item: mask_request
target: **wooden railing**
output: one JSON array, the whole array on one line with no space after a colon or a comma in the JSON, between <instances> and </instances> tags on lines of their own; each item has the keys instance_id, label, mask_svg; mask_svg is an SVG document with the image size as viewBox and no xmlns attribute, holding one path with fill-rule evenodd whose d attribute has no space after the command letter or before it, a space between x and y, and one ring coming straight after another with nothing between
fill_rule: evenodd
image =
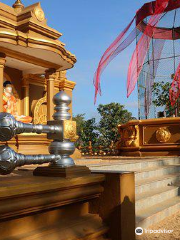
<instances>
[{"instance_id":1,"label":"wooden railing","mask_svg":"<svg viewBox=\"0 0 180 240\"><path fill-rule=\"evenodd\" d=\"M113 140L109 146L104 146L100 145L96 146L96 145L93 146L91 141L89 141L89 145L85 146L81 146L81 144L78 148L79 150L83 156L104 156L109 155L114 156L118 154L118 151L116 147L116 144L114 144Z\"/></svg>"}]
</instances>

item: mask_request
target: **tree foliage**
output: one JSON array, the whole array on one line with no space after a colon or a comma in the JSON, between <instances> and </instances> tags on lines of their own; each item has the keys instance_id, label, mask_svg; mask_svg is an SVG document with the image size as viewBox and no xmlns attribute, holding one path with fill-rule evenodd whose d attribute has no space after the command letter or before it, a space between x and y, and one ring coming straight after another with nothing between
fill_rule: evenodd
<instances>
[{"instance_id":1,"label":"tree foliage","mask_svg":"<svg viewBox=\"0 0 180 240\"><path fill-rule=\"evenodd\" d=\"M90 140L91 142L92 140L92 144L95 144L97 140L98 136L97 128L95 120L95 118L90 118L92 119L85 120L85 114L79 114L74 117L73 118L74 121L76 121L77 127L77 134L79 137L79 138L76 144L77 145L87 146Z\"/></svg>"},{"instance_id":2,"label":"tree foliage","mask_svg":"<svg viewBox=\"0 0 180 240\"><path fill-rule=\"evenodd\" d=\"M163 81L161 82L155 82L153 85L152 90L154 94L155 100L154 98L153 102L157 107L160 106L164 106L169 107L171 105L169 97L169 92L171 85L171 83L169 82L164 83Z\"/></svg>"},{"instance_id":3,"label":"tree foliage","mask_svg":"<svg viewBox=\"0 0 180 240\"><path fill-rule=\"evenodd\" d=\"M166 82L166 84L163 80L162 82L155 82L152 87L152 91L154 95L155 99L153 100L153 104L157 107L164 107L165 112L166 110L166 115L169 116L173 115L175 112L176 105L175 107L170 106L172 105L171 104L169 96L169 92L171 87L171 83L170 82Z\"/></svg>"},{"instance_id":4,"label":"tree foliage","mask_svg":"<svg viewBox=\"0 0 180 240\"><path fill-rule=\"evenodd\" d=\"M88 145L88 142L91 141L93 146L97 141L98 135L96 123L95 118L90 118L92 119L89 119L85 121L84 120L83 129L81 132L80 138L83 144L84 145Z\"/></svg>"},{"instance_id":5,"label":"tree foliage","mask_svg":"<svg viewBox=\"0 0 180 240\"><path fill-rule=\"evenodd\" d=\"M77 135L80 136L84 126L85 118L85 114L77 114L77 115L73 117L73 121L76 121L77 129Z\"/></svg>"},{"instance_id":6,"label":"tree foliage","mask_svg":"<svg viewBox=\"0 0 180 240\"><path fill-rule=\"evenodd\" d=\"M132 113L128 112L124 107L125 106L118 104L120 103L112 103L104 105L100 104L97 109L97 110L101 117L98 125L99 135L99 140L101 144L102 145L106 145L110 144L111 141L115 142L118 140L119 136L118 131L118 127L117 129L118 124L123 124L133 119L132 117Z\"/></svg>"},{"instance_id":7,"label":"tree foliage","mask_svg":"<svg viewBox=\"0 0 180 240\"><path fill-rule=\"evenodd\" d=\"M123 124L133 119L132 114L127 110L126 110L124 106L119 104L120 103L111 103L104 105L100 104L97 109L98 112L100 116L100 119L98 123L96 123L95 118L90 118L92 119L85 120L85 114L79 114L73 118L77 123L77 133L79 136L79 141L78 139L77 145L87 146L90 140L92 143L92 145L99 145L108 146L111 142L111 141L115 142L118 140L119 136L118 131L118 127L117 129L118 124Z\"/></svg>"}]
</instances>

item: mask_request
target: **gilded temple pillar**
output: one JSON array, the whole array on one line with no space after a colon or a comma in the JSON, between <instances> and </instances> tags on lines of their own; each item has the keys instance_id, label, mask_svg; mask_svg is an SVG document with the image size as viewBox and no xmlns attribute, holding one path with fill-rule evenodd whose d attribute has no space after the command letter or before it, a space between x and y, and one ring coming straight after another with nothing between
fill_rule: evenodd
<instances>
[{"instance_id":1,"label":"gilded temple pillar","mask_svg":"<svg viewBox=\"0 0 180 240\"><path fill-rule=\"evenodd\" d=\"M76 84L75 82L71 81L66 78L66 71L60 71L58 72L59 78L59 90L64 90L71 98L72 100L72 92ZM72 118L72 102L70 106L70 112Z\"/></svg>"},{"instance_id":2,"label":"gilded temple pillar","mask_svg":"<svg viewBox=\"0 0 180 240\"><path fill-rule=\"evenodd\" d=\"M24 108L23 111L25 116L29 116L29 79L28 81L29 77L28 75L24 75L23 78L23 86L22 84L23 90L23 104Z\"/></svg>"},{"instance_id":3,"label":"gilded temple pillar","mask_svg":"<svg viewBox=\"0 0 180 240\"><path fill-rule=\"evenodd\" d=\"M46 76L47 84L47 120L52 120L52 116L54 113L54 105L52 100L54 96L54 83L56 76L55 70L53 69L48 69L50 70L46 71L46 75L44 76Z\"/></svg>"},{"instance_id":4,"label":"gilded temple pillar","mask_svg":"<svg viewBox=\"0 0 180 240\"><path fill-rule=\"evenodd\" d=\"M4 74L4 70L6 59L5 60L6 56L4 53L0 53L0 94L1 98L0 105L0 112L3 112L3 90Z\"/></svg>"}]
</instances>

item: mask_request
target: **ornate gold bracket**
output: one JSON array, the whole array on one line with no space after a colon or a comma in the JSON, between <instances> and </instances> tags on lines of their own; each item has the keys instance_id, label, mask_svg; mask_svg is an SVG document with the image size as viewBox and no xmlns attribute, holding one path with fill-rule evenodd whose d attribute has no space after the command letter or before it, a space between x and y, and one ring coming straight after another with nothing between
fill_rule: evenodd
<instances>
[{"instance_id":1,"label":"ornate gold bracket","mask_svg":"<svg viewBox=\"0 0 180 240\"><path fill-rule=\"evenodd\" d=\"M77 134L76 133L76 122L74 121L68 120L64 120L63 124L64 128L64 138L67 139L72 140L70 141L75 141L79 138Z\"/></svg>"},{"instance_id":2,"label":"ornate gold bracket","mask_svg":"<svg viewBox=\"0 0 180 240\"><path fill-rule=\"evenodd\" d=\"M118 126L120 135L121 135L119 143L118 142L118 147L139 147L139 127L138 125L134 125L133 127L133 125L129 126L126 128L121 128L121 125Z\"/></svg>"},{"instance_id":3,"label":"ornate gold bracket","mask_svg":"<svg viewBox=\"0 0 180 240\"><path fill-rule=\"evenodd\" d=\"M37 102L34 109L34 115L33 113L34 117L34 124L46 124L47 122L47 110L46 111L42 108L43 107L41 106L46 104L47 106L47 94L45 94L45 96L38 101ZM47 107L45 108L47 109Z\"/></svg>"}]
</instances>

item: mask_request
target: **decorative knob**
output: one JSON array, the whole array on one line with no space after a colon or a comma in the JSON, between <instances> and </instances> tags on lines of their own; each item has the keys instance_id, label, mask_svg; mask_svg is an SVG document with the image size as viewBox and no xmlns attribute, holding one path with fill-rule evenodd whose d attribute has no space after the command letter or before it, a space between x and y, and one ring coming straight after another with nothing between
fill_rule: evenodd
<instances>
[{"instance_id":1,"label":"decorative knob","mask_svg":"<svg viewBox=\"0 0 180 240\"><path fill-rule=\"evenodd\" d=\"M9 147L4 145L2 146L0 146L0 174L4 175L9 174L17 167L24 166L22 165L40 164L54 162L60 159L61 158L60 155L28 155L18 154L13 150Z\"/></svg>"},{"instance_id":2,"label":"decorative knob","mask_svg":"<svg viewBox=\"0 0 180 240\"><path fill-rule=\"evenodd\" d=\"M14 137L15 135L23 133L36 133L38 134L43 133L47 133L51 132L52 133L56 133L60 135L61 132L62 134L62 126L54 126L42 125L26 124L15 120L15 119L11 114L7 113L0 113L0 141L8 141Z\"/></svg>"},{"instance_id":3,"label":"decorative knob","mask_svg":"<svg viewBox=\"0 0 180 240\"><path fill-rule=\"evenodd\" d=\"M13 5L12 7L16 10L15 11L19 13L20 12L21 12L24 7L24 6L21 1L22 0L16 0L16 1Z\"/></svg>"},{"instance_id":4,"label":"decorative knob","mask_svg":"<svg viewBox=\"0 0 180 240\"><path fill-rule=\"evenodd\" d=\"M53 99L54 105L55 103L55 109L54 107L55 112L53 116L53 119L56 120L68 120L72 117L71 116L69 112L70 108L67 106L69 106L71 102L71 98L63 91L61 91L55 95Z\"/></svg>"},{"instance_id":5,"label":"decorative knob","mask_svg":"<svg viewBox=\"0 0 180 240\"><path fill-rule=\"evenodd\" d=\"M63 91L61 91L55 95L53 99L54 105L55 103L55 109L54 107L55 112L53 116L54 121L49 121L48 124L56 125L60 122L63 122L63 139L59 141L57 136L53 137L54 141L50 144L49 148L49 152L52 154L60 154L62 158L58 161L51 164L55 167L70 167L75 165L74 160L69 156L74 153L75 149L75 147L74 143L70 141L70 136L76 136L76 125L72 124L75 122L68 120L72 117L71 116L69 112L70 108L67 106L69 106L71 102L71 98ZM48 136L51 137L51 135Z\"/></svg>"},{"instance_id":6,"label":"decorative knob","mask_svg":"<svg viewBox=\"0 0 180 240\"><path fill-rule=\"evenodd\" d=\"M15 118L10 114L8 113L0 113L0 141L7 141L9 140L17 134L17 126Z\"/></svg>"}]
</instances>

